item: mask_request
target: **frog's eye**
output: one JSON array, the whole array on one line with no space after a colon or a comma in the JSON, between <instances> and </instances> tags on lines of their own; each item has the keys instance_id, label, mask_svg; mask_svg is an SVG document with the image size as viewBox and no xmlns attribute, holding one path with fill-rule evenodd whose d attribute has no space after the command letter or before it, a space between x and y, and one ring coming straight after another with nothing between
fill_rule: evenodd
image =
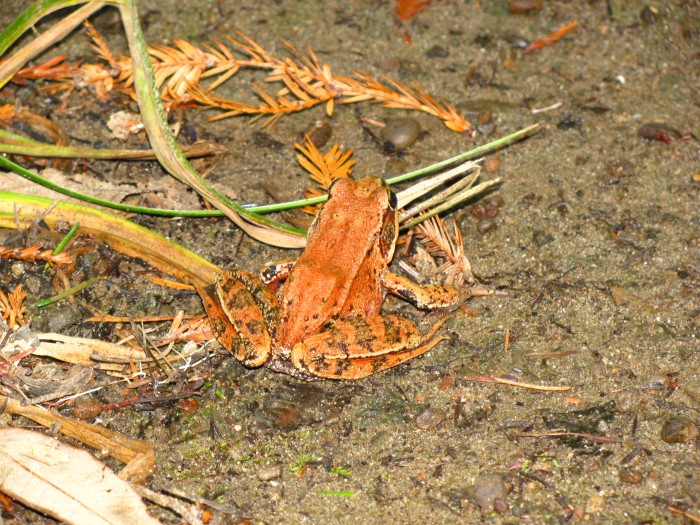
<instances>
[{"instance_id":1,"label":"frog's eye","mask_svg":"<svg viewBox=\"0 0 700 525\"><path fill-rule=\"evenodd\" d=\"M390 207L393 209L396 209L398 205L398 200L396 195L393 191L389 190Z\"/></svg>"}]
</instances>

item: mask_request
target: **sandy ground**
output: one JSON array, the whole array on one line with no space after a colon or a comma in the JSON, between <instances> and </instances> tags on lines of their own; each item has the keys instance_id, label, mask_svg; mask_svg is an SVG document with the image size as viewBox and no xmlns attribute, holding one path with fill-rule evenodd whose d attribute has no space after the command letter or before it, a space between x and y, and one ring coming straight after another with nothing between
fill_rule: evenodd
<instances>
[{"instance_id":1,"label":"sandy ground","mask_svg":"<svg viewBox=\"0 0 700 525\"><path fill-rule=\"evenodd\" d=\"M392 173L422 167L536 122L541 133L500 153L498 169L483 178L503 177L498 215L486 224L471 205L453 213L463 232L467 252L483 286L506 291L507 295L474 299L467 304L478 316L456 315L445 326L452 340L393 370L353 383L304 383L266 370L248 371L232 359L213 358L192 372L209 375L197 413L188 416L176 404L137 407L103 414L100 419L111 428L155 442L159 455L153 487L169 486L238 508L238 518L214 511L214 523L262 522L267 523L557 523L571 520L595 523L686 523L679 512L700 517L700 341L700 181L700 149L696 139L660 141L638 136L643 123L664 123L684 134L700 135L700 4L694 0L663 3L580 1L545 2L544 9L528 16L509 13L505 2L436 1L414 19L399 26L392 2L296 2L282 0L258 3L145 1L140 4L149 43L166 43L177 37L205 44L241 29L273 53L284 54L283 38L302 48L310 46L339 74L359 70L419 84L434 96L447 99L472 119L491 113L473 140L450 130L432 116L365 104L338 108L332 119L333 141L355 150L355 175ZM191 110L185 116L195 134L224 144L231 151L210 177L245 202L270 202L260 183L274 179L286 197L298 198L309 182L295 161L294 142L325 113L317 107L264 129L236 118L208 124L210 113ZM255 269L293 254L253 242L225 221L139 219L220 265ZM202 312L196 295L152 287L131 271L142 267L106 250L99 250L117 286L85 292L83 300L113 314L132 315L178 310ZM74 139L100 146L111 145L104 123L110 113L131 103L117 95L104 104L76 95L67 101L76 111L58 111L61 102L22 87L25 105L55 121ZM425 132L399 157L389 155L363 134L357 117L385 120L401 116L415 118ZM115 182L142 180L164 187L174 183L152 164L90 163L97 176ZM60 331L106 338L110 332L81 324L88 312L66 305L33 314L36 328L45 328L53 318L67 318ZM31 303L53 293L39 266L26 265L21 279L0 261L0 274L4 288L28 278ZM520 46L575 20L579 28L555 45L525 55ZM545 392L466 380L473 375L505 376L524 383L572 387L567 392ZM125 44L115 11L105 11L93 21L116 50ZM222 88L222 95L253 100L251 85L262 78L245 72ZM93 57L84 36L76 33L62 48L72 59ZM384 306L427 325L412 307L390 299ZM102 402L115 401L121 394L114 387L95 396ZM48 521L27 510L27 523ZM3 26L22 6L2 14ZM159 517L176 524L178 518L162 512ZM536 437L561 430L569 435Z\"/></svg>"}]
</instances>

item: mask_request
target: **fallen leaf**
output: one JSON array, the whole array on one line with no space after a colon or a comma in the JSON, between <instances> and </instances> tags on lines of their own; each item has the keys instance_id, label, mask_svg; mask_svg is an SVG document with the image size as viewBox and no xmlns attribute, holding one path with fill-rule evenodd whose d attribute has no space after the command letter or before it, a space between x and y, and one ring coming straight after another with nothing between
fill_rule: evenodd
<instances>
[{"instance_id":1,"label":"fallen leaf","mask_svg":"<svg viewBox=\"0 0 700 525\"><path fill-rule=\"evenodd\" d=\"M0 491L33 508L65 522L77 525L129 525L135 523L148 525L161 523L146 513L145 505L129 484L121 480L108 468L89 453L61 442L54 438L35 432L13 428L0 429Z\"/></svg>"}]
</instances>

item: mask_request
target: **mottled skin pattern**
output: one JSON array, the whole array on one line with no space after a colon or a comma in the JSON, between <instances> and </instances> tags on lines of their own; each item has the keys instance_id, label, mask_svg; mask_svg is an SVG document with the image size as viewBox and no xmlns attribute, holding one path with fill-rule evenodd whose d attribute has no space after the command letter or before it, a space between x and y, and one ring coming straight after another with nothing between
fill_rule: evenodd
<instances>
[{"instance_id":1,"label":"mottled skin pattern","mask_svg":"<svg viewBox=\"0 0 700 525\"><path fill-rule=\"evenodd\" d=\"M393 315L381 315L381 306L386 292L398 295L422 309L453 308L466 299L466 293L449 286L420 286L388 271L398 233L394 196L379 178L367 177L357 182L350 179L338 179L330 187L328 200L310 229L306 249L296 261L286 261L264 269L262 280L247 272L238 270L224 272L215 285L199 290L217 338L243 364L250 367L263 366L307 380L324 378L341 379L358 379L396 365L428 350L444 337L432 338L442 321L423 339L412 321ZM280 299L264 284L285 281Z\"/></svg>"}]
</instances>

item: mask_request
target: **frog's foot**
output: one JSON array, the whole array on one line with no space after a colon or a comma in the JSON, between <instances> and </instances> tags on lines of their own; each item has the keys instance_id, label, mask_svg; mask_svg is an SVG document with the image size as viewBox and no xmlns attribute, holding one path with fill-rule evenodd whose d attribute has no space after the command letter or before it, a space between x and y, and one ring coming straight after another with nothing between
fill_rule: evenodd
<instances>
[{"instance_id":1,"label":"frog's foot","mask_svg":"<svg viewBox=\"0 0 700 525\"><path fill-rule=\"evenodd\" d=\"M418 308L423 310L444 309L451 310L457 307L469 298L471 294L469 290L465 288L458 288L448 285L419 285L404 277L395 274L391 272L386 272L382 278L382 283L387 292L400 297L411 303Z\"/></svg>"},{"instance_id":2,"label":"frog's foot","mask_svg":"<svg viewBox=\"0 0 700 525\"><path fill-rule=\"evenodd\" d=\"M362 378L397 365L427 351L447 337L432 337L444 322L446 318L438 322L426 337L422 338L416 326L406 319L391 315L383 316L377 315L349 319L336 322L327 330L309 337L294 346L290 358L295 369L305 376L313 376L320 378L352 380Z\"/></svg>"}]
</instances>

